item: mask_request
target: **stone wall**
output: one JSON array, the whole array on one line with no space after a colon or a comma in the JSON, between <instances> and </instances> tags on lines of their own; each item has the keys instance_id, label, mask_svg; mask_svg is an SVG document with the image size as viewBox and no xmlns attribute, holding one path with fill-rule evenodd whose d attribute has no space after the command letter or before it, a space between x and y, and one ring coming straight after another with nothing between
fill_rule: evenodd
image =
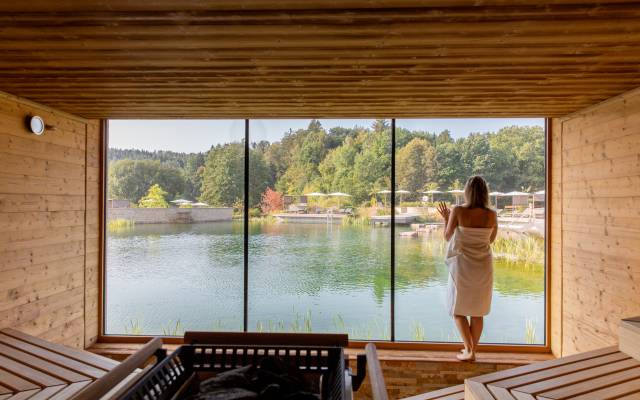
<instances>
[{"instance_id":1,"label":"stone wall","mask_svg":"<svg viewBox=\"0 0 640 400\"><path fill-rule=\"evenodd\" d=\"M137 224L172 223L192 223L222 221L230 221L233 216L233 208L219 208L133 208L111 209L107 209L107 219L112 220L119 219L132 220Z\"/></svg>"}]
</instances>

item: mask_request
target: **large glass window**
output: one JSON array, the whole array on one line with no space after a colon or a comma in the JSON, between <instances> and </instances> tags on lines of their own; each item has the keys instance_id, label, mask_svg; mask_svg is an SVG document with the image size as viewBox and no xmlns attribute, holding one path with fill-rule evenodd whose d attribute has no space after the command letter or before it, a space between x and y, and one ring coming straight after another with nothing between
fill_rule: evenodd
<instances>
[{"instance_id":1,"label":"large glass window","mask_svg":"<svg viewBox=\"0 0 640 400\"><path fill-rule=\"evenodd\" d=\"M460 341L455 325L446 311L447 284L449 272L444 262L446 247L442 232L442 220L436 211L435 205L442 200L450 207L464 202L462 190L469 176L482 175L489 184L491 205L498 211L499 234L493 245L494 261L494 288L491 312L487 318L481 343L545 344L545 274L544 263L545 207L545 138L544 119L417 119L396 121L396 179L398 235L396 239L396 330L398 340L447 342Z\"/></svg>"},{"instance_id":2,"label":"large glass window","mask_svg":"<svg viewBox=\"0 0 640 400\"><path fill-rule=\"evenodd\" d=\"M348 332L352 339L390 339L390 236L389 231L390 209L383 206L390 193L391 161L391 143L390 120L252 120L250 124L250 175L251 179L250 194L251 207L249 261L249 331Z\"/></svg>"},{"instance_id":3,"label":"large glass window","mask_svg":"<svg viewBox=\"0 0 640 400\"><path fill-rule=\"evenodd\" d=\"M109 121L106 194L105 334L181 335L184 329L273 332L347 332L352 340L385 340L431 342L459 342L458 334L445 306L448 272L444 259L446 244L442 236L442 222L434 207L440 200L451 206L464 202L461 189L469 175L483 175L490 185L492 206L499 211L499 236L493 246L495 261L493 304L481 341L485 343L545 345L545 132L543 119L410 119L394 120L352 119L286 120L180 121Z\"/></svg>"},{"instance_id":4,"label":"large glass window","mask_svg":"<svg viewBox=\"0 0 640 400\"><path fill-rule=\"evenodd\" d=\"M111 120L108 125L105 281L105 334L182 335L185 329L235 331L243 329L243 227L241 218L244 201L244 121L198 121L194 120L148 121Z\"/></svg>"}]
</instances>

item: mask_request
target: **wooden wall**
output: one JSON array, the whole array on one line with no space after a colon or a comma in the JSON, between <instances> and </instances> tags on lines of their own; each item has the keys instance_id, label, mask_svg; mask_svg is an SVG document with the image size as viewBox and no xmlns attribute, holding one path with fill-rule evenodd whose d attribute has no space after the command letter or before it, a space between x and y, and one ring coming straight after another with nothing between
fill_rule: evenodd
<instances>
[{"instance_id":1,"label":"wooden wall","mask_svg":"<svg viewBox=\"0 0 640 400\"><path fill-rule=\"evenodd\" d=\"M551 256L552 274L551 297L553 306L551 316L554 353L566 355L617 343L617 326L621 317L640 315L640 88L553 122L552 145L552 223Z\"/></svg>"},{"instance_id":2,"label":"wooden wall","mask_svg":"<svg viewBox=\"0 0 640 400\"><path fill-rule=\"evenodd\" d=\"M0 92L0 328L13 327L48 340L81 348L94 342L98 332L98 299L99 223L100 128L97 122L89 121L44 107ZM29 114L38 115L57 129L38 136L28 133L24 125L24 118Z\"/></svg>"}]
</instances>

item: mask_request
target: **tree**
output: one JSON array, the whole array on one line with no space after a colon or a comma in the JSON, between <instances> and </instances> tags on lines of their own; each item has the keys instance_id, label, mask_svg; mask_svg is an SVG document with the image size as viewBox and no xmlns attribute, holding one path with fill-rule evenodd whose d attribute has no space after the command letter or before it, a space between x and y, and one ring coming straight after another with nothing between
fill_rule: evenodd
<instances>
[{"instance_id":1,"label":"tree","mask_svg":"<svg viewBox=\"0 0 640 400\"><path fill-rule=\"evenodd\" d=\"M283 198L282 194L278 192L273 190L268 186L262 195L262 199L260 205L260 207L263 213L266 214L276 211L279 211L283 209Z\"/></svg>"},{"instance_id":2,"label":"tree","mask_svg":"<svg viewBox=\"0 0 640 400\"><path fill-rule=\"evenodd\" d=\"M260 205L261 201L261 195L268 187L273 185L272 178L267 164L262 153L256 150L250 150L249 155L249 197L250 207L255 207Z\"/></svg>"},{"instance_id":3,"label":"tree","mask_svg":"<svg viewBox=\"0 0 640 400\"><path fill-rule=\"evenodd\" d=\"M354 202L358 204L368 199L370 194L385 189L390 189L391 163L391 137L390 132L383 123L377 123L374 127L374 131L359 136L358 139L360 143L361 150L354 158L353 173L353 184L352 193Z\"/></svg>"},{"instance_id":4,"label":"tree","mask_svg":"<svg viewBox=\"0 0 640 400\"><path fill-rule=\"evenodd\" d=\"M453 143L454 142L452 138L449 130L445 130L436 136L435 141L435 145L437 146L449 143Z\"/></svg>"},{"instance_id":5,"label":"tree","mask_svg":"<svg viewBox=\"0 0 640 400\"><path fill-rule=\"evenodd\" d=\"M460 152L455 142L450 142L435 146L436 154L437 176L437 181L440 187L449 187L456 179L460 179L464 174L460 160Z\"/></svg>"},{"instance_id":6,"label":"tree","mask_svg":"<svg viewBox=\"0 0 640 400\"><path fill-rule=\"evenodd\" d=\"M451 184L449 187L449 190L462 190L463 188L463 186L459 179L455 179Z\"/></svg>"},{"instance_id":7,"label":"tree","mask_svg":"<svg viewBox=\"0 0 640 400\"><path fill-rule=\"evenodd\" d=\"M159 184L153 184L149 189L146 195L141 198L138 204L139 207L144 208L168 208L169 206L166 200L167 192L162 189Z\"/></svg>"},{"instance_id":8,"label":"tree","mask_svg":"<svg viewBox=\"0 0 640 400\"><path fill-rule=\"evenodd\" d=\"M238 142L221 145L218 145L210 150L207 156L202 177L202 181L200 201L205 202L213 206L223 206L230 207L239 201L244 201L244 145Z\"/></svg>"},{"instance_id":9,"label":"tree","mask_svg":"<svg viewBox=\"0 0 640 400\"><path fill-rule=\"evenodd\" d=\"M130 160L126 159L113 162L109 167L108 188L110 198L125 199L137 204L141 197L144 196L150 186L157 184L164 188L168 197L173 198L179 193L183 193L185 186L185 181L183 173L178 169L162 165L160 161L156 160Z\"/></svg>"},{"instance_id":10,"label":"tree","mask_svg":"<svg viewBox=\"0 0 640 400\"><path fill-rule=\"evenodd\" d=\"M410 141L407 145L398 151L396 161L396 173L398 188L410 191L412 193L407 196L409 199L418 197L417 192L423 189L427 183L433 181L436 173L435 164L435 151L432 145L425 139L416 137Z\"/></svg>"}]
</instances>

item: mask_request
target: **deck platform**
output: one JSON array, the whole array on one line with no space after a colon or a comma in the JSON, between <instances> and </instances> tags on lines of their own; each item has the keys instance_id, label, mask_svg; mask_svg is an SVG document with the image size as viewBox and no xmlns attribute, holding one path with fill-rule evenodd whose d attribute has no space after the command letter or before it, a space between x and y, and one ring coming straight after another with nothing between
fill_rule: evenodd
<instances>
[{"instance_id":1,"label":"deck platform","mask_svg":"<svg viewBox=\"0 0 640 400\"><path fill-rule=\"evenodd\" d=\"M395 214L395 224L405 224L407 225L412 223L416 220L418 216L413 214ZM384 215L382 216L376 216L370 218L374 224L389 224L391 221L391 215Z\"/></svg>"},{"instance_id":2,"label":"deck platform","mask_svg":"<svg viewBox=\"0 0 640 400\"><path fill-rule=\"evenodd\" d=\"M284 213L274 215L279 222L296 223L341 223L343 218L347 217L347 214L306 214Z\"/></svg>"}]
</instances>

